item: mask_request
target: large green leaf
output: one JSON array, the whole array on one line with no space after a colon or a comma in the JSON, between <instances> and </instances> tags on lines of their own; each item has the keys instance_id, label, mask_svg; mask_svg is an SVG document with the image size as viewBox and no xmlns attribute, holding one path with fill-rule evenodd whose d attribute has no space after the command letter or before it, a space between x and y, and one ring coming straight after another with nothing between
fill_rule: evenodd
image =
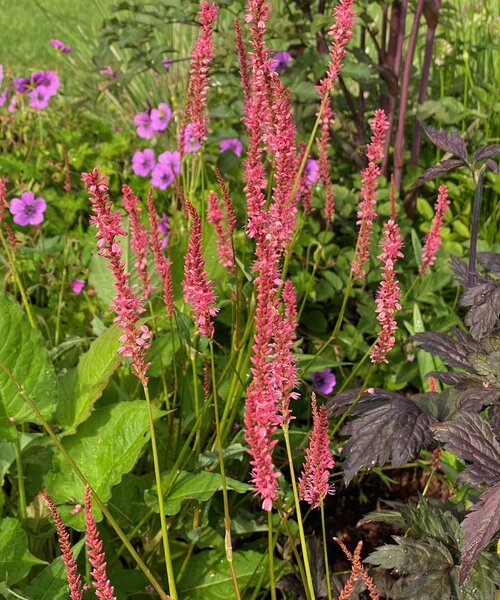
<instances>
[{"instance_id":1,"label":"large green leaf","mask_svg":"<svg viewBox=\"0 0 500 600\"><path fill-rule=\"evenodd\" d=\"M120 363L122 359L118 351L120 344L119 339L122 333L118 327L112 326L96 338L90 346L89 350L80 357L78 365L66 373L61 380L61 391L65 401L60 403L54 416L55 420L65 429L65 433L73 433L78 425L88 418L94 404L101 395L113 373Z\"/></svg>"},{"instance_id":2,"label":"large green leaf","mask_svg":"<svg viewBox=\"0 0 500 600\"><path fill-rule=\"evenodd\" d=\"M0 443L0 485L2 485L4 477L9 471L11 466L14 462L16 457L16 444L13 442L1 440ZM34 439L38 438L42 434L36 433L20 433L18 442L22 452Z\"/></svg>"},{"instance_id":3,"label":"large green leaf","mask_svg":"<svg viewBox=\"0 0 500 600\"><path fill-rule=\"evenodd\" d=\"M63 439L62 443L65 449L86 477L97 493L104 502L110 498L112 486L120 482L123 475L131 471L140 455L149 435L145 401L129 401L110 405L94 411L89 419L78 428L76 433ZM45 481L47 490L57 503L72 502L82 502L84 486L61 454L57 453L54 460L54 471L46 476ZM71 518L70 507L62 507L61 516L67 518L72 526L80 528L82 524L81 514L77 515L77 519ZM153 414L154 418L159 418L164 413L154 409Z\"/></svg>"},{"instance_id":4,"label":"large green leaf","mask_svg":"<svg viewBox=\"0 0 500 600\"><path fill-rule=\"evenodd\" d=\"M20 523L15 519L8 517L0 521L0 581L6 582L11 585L23 579L29 572L32 566L39 564L46 564L45 561L39 559L31 554L28 549L28 543L27 536L21 527Z\"/></svg>"},{"instance_id":5,"label":"large green leaf","mask_svg":"<svg viewBox=\"0 0 500 600\"><path fill-rule=\"evenodd\" d=\"M0 363L23 388L45 418L51 417L57 405L58 397L58 388L56 376L48 352L43 343L40 333L30 327L26 316L18 304L0 295ZM4 404L7 413L16 423L35 422L36 418L29 406L19 392L18 388L4 369L0 367L0 397Z\"/></svg>"},{"instance_id":6,"label":"large green leaf","mask_svg":"<svg viewBox=\"0 0 500 600\"><path fill-rule=\"evenodd\" d=\"M34 578L26 589L23 590L24 595L32 600L67 600L69 593L65 566L61 555L57 558ZM85 539L81 539L72 549L73 555L77 558L84 544Z\"/></svg>"},{"instance_id":7,"label":"large green leaf","mask_svg":"<svg viewBox=\"0 0 500 600\"><path fill-rule=\"evenodd\" d=\"M168 515L176 515L180 510L183 501L195 499L201 501L206 501L212 497L216 492L222 489L221 474L207 471L193 473L181 471L177 477L174 484L165 499L165 513ZM239 493L244 493L250 489L249 485L230 478L226 477L226 484L228 489L233 490ZM153 488L145 493L145 501L155 512L159 512L157 500L156 487ZM168 479L169 473L162 475L163 484Z\"/></svg>"},{"instance_id":8,"label":"large green leaf","mask_svg":"<svg viewBox=\"0 0 500 600\"><path fill-rule=\"evenodd\" d=\"M226 600L235 596L233 584L229 566L224 553L213 550L199 553L191 557L187 569L177 587L180 597L192 600ZM267 559L260 553L253 551L235 551L233 558L233 562L242 597L251 597L247 590L257 583L261 570L267 567ZM274 561L276 581L287 571L287 564L275 558Z\"/></svg>"}]
</instances>

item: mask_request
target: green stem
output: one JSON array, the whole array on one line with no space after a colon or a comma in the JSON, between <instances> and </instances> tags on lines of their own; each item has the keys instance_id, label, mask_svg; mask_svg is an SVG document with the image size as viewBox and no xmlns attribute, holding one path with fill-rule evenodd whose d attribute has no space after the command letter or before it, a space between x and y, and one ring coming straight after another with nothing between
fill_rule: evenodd
<instances>
[{"instance_id":1,"label":"green stem","mask_svg":"<svg viewBox=\"0 0 500 600\"><path fill-rule=\"evenodd\" d=\"M0 361L0 367L11 381L25 401L30 407L47 433L63 456L76 475L85 486L90 485L87 479L70 456L46 420L40 412L38 408L15 378L9 369ZM129 541L127 537L96 492L92 488L92 498L106 518L132 556L151 584L160 596L161 600L169 600L169 596L165 592Z\"/></svg>"},{"instance_id":2,"label":"green stem","mask_svg":"<svg viewBox=\"0 0 500 600\"><path fill-rule=\"evenodd\" d=\"M311 599L314 600L315 596L311 573L303 525L299 498L293 463L293 459L289 437L288 426L284 424L283 430L286 446L291 479L298 527L299 529L299 536L302 548L303 559L307 585Z\"/></svg>"},{"instance_id":3,"label":"green stem","mask_svg":"<svg viewBox=\"0 0 500 600\"><path fill-rule=\"evenodd\" d=\"M0 238L10 266L15 282L20 293L22 302L24 307L31 327L35 329L37 328L36 320L33 314L31 305L28 298L16 267L15 259L10 250L3 234L0 229Z\"/></svg>"},{"instance_id":4,"label":"green stem","mask_svg":"<svg viewBox=\"0 0 500 600\"><path fill-rule=\"evenodd\" d=\"M237 579L233 561L233 553L230 526L230 518L228 496L222 445L221 440L221 431L219 417L218 405L217 382L215 370L215 357L214 353L213 340L209 341L211 363L212 383L212 393L214 405L214 411L218 452L219 458L224 510L225 534L225 545L226 555L230 568L234 588L237 600L241 598Z\"/></svg>"},{"instance_id":5,"label":"green stem","mask_svg":"<svg viewBox=\"0 0 500 600\"><path fill-rule=\"evenodd\" d=\"M271 596L271 600L276 600L276 589L274 571L274 559L273 561L274 553L273 528L272 517L272 511L268 511L268 555L269 577Z\"/></svg>"},{"instance_id":6,"label":"green stem","mask_svg":"<svg viewBox=\"0 0 500 600\"><path fill-rule=\"evenodd\" d=\"M25 483L24 478L24 473L23 469L21 448L19 438L17 435L15 442L15 451L18 481L19 503L18 503L20 519L23 524L25 524L27 520L26 499Z\"/></svg>"},{"instance_id":7,"label":"green stem","mask_svg":"<svg viewBox=\"0 0 500 600\"><path fill-rule=\"evenodd\" d=\"M165 562L169 587L169 592L173 599L177 600L177 593L168 536L168 531L165 514L161 476L154 426L150 396L148 387L143 381L143 386L146 402L146 408L147 412L153 458L155 477L157 489L157 495L161 527Z\"/></svg>"},{"instance_id":8,"label":"green stem","mask_svg":"<svg viewBox=\"0 0 500 600\"><path fill-rule=\"evenodd\" d=\"M330 579L330 572L328 559L327 546L326 529L325 525L324 506L323 499L321 496L320 501L320 509L321 513L322 533L323 542L324 558L326 579L327 588L328 600L332 600L331 584Z\"/></svg>"}]
</instances>

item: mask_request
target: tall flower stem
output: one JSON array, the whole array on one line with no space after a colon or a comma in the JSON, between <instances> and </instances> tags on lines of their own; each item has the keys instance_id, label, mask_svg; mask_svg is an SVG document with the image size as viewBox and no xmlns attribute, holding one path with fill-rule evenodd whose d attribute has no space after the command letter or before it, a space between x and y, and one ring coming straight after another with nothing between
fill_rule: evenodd
<instances>
[{"instance_id":1,"label":"tall flower stem","mask_svg":"<svg viewBox=\"0 0 500 600\"><path fill-rule=\"evenodd\" d=\"M283 431L285 440L293 492L298 527L299 529L299 536L302 548L303 559L307 585L308 591L312 600L314 600L315 596L311 573L303 525L297 486L293 462L293 458L288 430L288 426L284 424Z\"/></svg>"},{"instance_id":2,"label":"tall flower stem","mask_svg":"<svg viewBox=\"0 0 500 600\"><path fill-rule=\"evenodd\" d=\"M221 438L221 427L219 417L218 405L217 382L215 370L215 357L214 352L213 341L211 338L209 341L212 379L212 393L214 405L214 411L216 430L217 445L219 458L224 510L225 534L225 545L226 555L230 568L235 593L237 600L241 598L237 579L233 561L233 553L231 537L229 505L223 453Z\"/></svg>"},{"instance_id":3,"label":"tall flower stem","mask_svg":"<svg viewBox=\"0 0 500 600\"><path fill-rule=\"evenodd\" d=\"M143 386L146 402L146 407L151 443L156 484L157 490L157 497L159 509L164 555L170 594L174 600L178 598L177 593L168 536L168 531L164 507L163 491L162 487L161 476L154 425L149 389L147 385L143 384Z\"/></svg>"},{"instance_id":4,"label":"tall flower stem","mask_svg":"<svg viewBox=\"0 0 500 600\"><path fill-rule=\"evenodd\" d=\"M18 484L19 501L18 503L20 520L24 525L27 519L26 500L26 493L25 488L24 473L22 461L21 447L19 437L17 437L15 443L15 451L17 472L18 480Z\"/></svg>"},{"instance_id":5,"label":"tall flower stem","mask_svg":"<svg viewBox=\"0 0 500 600\"><path fill-rule=\"evenodd\" d=\"M486 164L479 171L477 178L473 209L470 245L470 252L468 270L468 285L473 286L475 282L476 270L477 243L479 226L483 183L486 170Z\"/></svg>"},{"instance_id":6,"label":"tall flower stem","mask_svg":"<svg viewBox=\"0 0 500 600\"><path fill-rule=\"evenodd\" d=\"M90 484L87 479L70 456L51 427L41 413L36 405L21 386L8 368L0 361L0 368L7 376L17 389L20 395L29 406L53 442L76 475L85 486ZM171 600L162 588L147 566L143 561L103 502L96 493L92 489L92 498L117 534L120 539L156 591L159 595L161 600Z\"/></svg>"},{"instance_id":7,"label":"tall flower stem","mask_svg":"<svg viewBox=\"0 0 500 600\"><path fill-rule=\"evenodd\" d=\"M276 600L276 588L274 572L274 559L273 561L274 553L273 526L272 519L272 511L267 511L268 517L268 555L269 577L270 588L271 596L271 600Z\"/></svg>"},{"instance_id":8,"label":"tall flower stem","mask_svg":"<svg viewBox=\"0 0 500 600\"><path fill-rule=\"evenodd\" d=\"M36 320L33 313L32 308L16 267L16 263L14 255L12 254L2 231L0 229L0 238L15 282L21 296L21 299L27 315L30 325L33 329L37 328Z\"/></svg>"},{"instance_id":9,"label":"tall flower stem","mask_svg":"<svg viewBox=\"0 0 500 600\"><path fill-rule=\"evenodd\" d=\"M328 600L332 600L331 584L330 577L330 572L328 560L327 546L326 529L325 525L324 504L323 498L321 496L320 501L321 520L322 528L322 535L323 543L324 559L326 580Z\"/></svg>"}]
</instances>

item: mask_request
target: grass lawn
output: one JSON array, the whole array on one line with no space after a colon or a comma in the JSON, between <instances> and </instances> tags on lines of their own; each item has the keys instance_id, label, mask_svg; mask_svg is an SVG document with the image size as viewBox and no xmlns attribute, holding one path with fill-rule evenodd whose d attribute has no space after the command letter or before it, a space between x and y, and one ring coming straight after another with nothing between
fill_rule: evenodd
<instances>
[{"instance_id":1,"label":"grass lawn","mask_svg":"<svg viewBox=\"0 0 500 600\"><path fill-rule=\"evenodd\" d=\"M57 53L49 44L50 38L59 38L76 50L85 43L85 37L98 27L103 19L108 13L113 0L0 0L0 63L12 70L14 74L22 75L21 69L30 69L53 68L58 60Z\"/></svg>"}]
</instances>

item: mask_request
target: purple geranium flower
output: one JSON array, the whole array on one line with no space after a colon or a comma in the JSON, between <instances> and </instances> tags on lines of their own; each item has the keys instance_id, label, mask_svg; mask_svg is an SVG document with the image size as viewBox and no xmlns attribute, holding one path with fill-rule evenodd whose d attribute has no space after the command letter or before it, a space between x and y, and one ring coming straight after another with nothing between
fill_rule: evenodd
<instances>
[{"instance_id":1,"label":"purple geranium flower","mask_svg":"<svg viewBox=\"0 0 500 600\"><path fill-rule=\"evenodd\" d=\"M189 123L186 127L184 133L184 152L195 152L200 149L201 145L200 141L194 136L192 132L193 128L193 123Z\"/></svg>"},{"instance_id":2,"label":"purple geranium flower","mask_svg":"<svg viewBox=\"0 0 500 600\"><path fill-rule=\"evenodd\" d=\"M13 80L13 84L16 92L19 93L25 93L29 91L31 84L31 79L29 78L19 77L21 78L14 78Z\"/></svg>"},{"instance_id":3,"label":"purple geranium flower","mask_svg":"<svg viewBox=\"0 0 500 600\"><path fill-rule=\"evenodd\" d=\"M313 185L317 181L318 177L319 164L318 160L312 159L307 159L304 169L308 185Z\"/></svg>"},{"instance_id":4,"label":"purple geranium flower","mask_svg":"<svg viewBox=\"0 0 500 600\"><path fill-rule=\"evenodd\" d=\"M13 216L14 223L22 226L31 225L39 225L43 220L46 207L46 201L42 198L35 198L33 192L24 192L21 196L21 198L12 198L10 205L10 211Z\"/></svg>"},{"instance_id":5,"label":"purple geranium flower","mask_svg":"<svg viewBox=\"0 0 500 600\"><path fill-rule=\"evenodd\" d=\"M8 88L6 87L0 94L0 107L4 105L6 101L8 92Z\"/></svg>"},{"instance_id":6,"label":"purple geranium flower","mask_svg":"<svg viewBox=\"0 0 500 600\"><path fill-rule=\"evenodd\" d=\"M45 87L49 96L53 96L56 94L60 84L59 78L55 72L47 70L47 71L36 72L32 74L31 79L31 84L33 84L35 88L41 86Z\"/></svg>"},{"instance_id":7,"label":"purple geranium flower","mask_svg":"<svg viewBox=\"0 0 500 600\"><path fill-rule=\"evenodd\" d=\"M17 112L17 110L16 105L18 101L18 97L14 95L13 95L10 100L8 108L8 112L13 113Z\"/></svg>"},{"instance_id":8,"label":"purple geranium flower","mask_svg":"<svg viewBox=\"0 0 500 600\"><path fill-rule=\"evenodd\" d=\"M315 372L312 373L312 379L313 385L316 391L324 395L330 395L335 387L336 383L336 377L331 368L325 368L324 370Z\"/></svg>"},{"instance_id":9,"label":"purple geranium flower","mask_svg":"<svg viewBox=\"0 0 500 600\"><path fill-rule=\"evenodd\" d=\"M162 65L163 67L166 71L169 70L172 64L172 60L169 58L164 58L162 61Z\"/></svg>"},{"instance_id":10,"label":"purple geranium flower","mask_svg":"<svg viewBox=\"0 0 500 600\"><path fill-rule=\"evenodd\" d=\"M274 53L271 62L271 66L275 72L281 72L288 67L292 57L290 53L286 51L279 51Z\"/></svg>"},{"instance_id":11,"label":"purple geranium flower","mask_svg":"<svg viewBox=\"0 0 500 600\"><path fill-rule=\"evenodd\" d=\"M154 130L152 125L151 116L151 111L147 110L137 114L134 118L134 122L137 127L137 135L142 138L147 139L151 139L154 134Z\"/></svg>"},{"instance_id":12,"label":"purple geranium flower","mask_svg":"<svg viewBox=\"0 0 500 600\"><path fill-rule=\"evenodd\" d=\"M167 213L163 212L161 218L159 222L158 228L163 237L161 241L161 246L164 250L168 244L170 234L169 221Z\"/></svg>"},{"instance_id":13,"label":"purple geranium flower","mask_svg":"<svg viewBox=\"0 0 500 600\"><path fill-rule=\"evenodd\" d=\"M34 89L28 92L29 102L30 106L38 110L46 108L50 99L50 95L47 88L41 84Z\"/></svg>"},{"instance_id":14,"label":"purple geranium flower","mask_svg":"<svg viewBox=\"0 0 500 600\"><path fill-rule=\"evenodd\" d=\"M50 42L51 45L58 50L63 53L70 53L72 52L72 48L65 45L62 41L55 39L51 39Z\"/></svg>"},{"instance_id":15,"label":"purple geranium flower","mask_svg":"<svg viewBox=\"0 0 500 600\"><path fill-rule=\"evenodd\" d=\"M241 156L243 149L243 145L241 141L237 138L228 138L220 140L219 146L220 152L232 151L239 157Z\"/></svg>"},{"instance_id":16,"label":"purple geranium flower","mask_svg":"<svg viewBox=\"0 0 500 600\"><path fill-rule=\"evenodd\" d=\"M72 290L74 294L80 294L85 286L85 281L80 279L71 279L70 282Z\"/></svg>"},{"instance_id":17,"label":"purple geranium flower","mask_svg":"<svg viewBox=\"0 0 500 600\"><path fill-rule=\"evenodd\" d=\"M158 156L158 162L165 165L169 166L175 176L179 175L181 171L181 162L180 153L177 151L169 152L171 151L166 151Z\"/></svg>"},{"instance_id":18,"label":"purple geranium flower","mask_svg":"<svg viewBox=\"0 0 500 600\"><path fill-rule=\"evenodd\" d=\"M152 129L159 132L164 131L167 127L171 119L172 113L170 107L165 103L160 103L158 108L152 109L150 114L151 122Z\"/></svg>"},{"instance_id":19,"label":"purple geranium flower","mask_svg":"<svg viewBox=\"0 0 500 600\"><path fill-rule=\"evenodd\" d=\"M153 169L155 165L155 152L151 149L148 148L143 151L136 151L132 158L132 169L134 173L140 176L145 177L149 175Z\"/></svg>"},{"instance_id":20,"label":"purple geranium flower","mask_svg":"<svg viewBox=\"0 0 500 600\"><path fill-rule=\"evenodd\" d=\"M112 79L114 79L118 77L118 73L114 71L112 67L110 66L106 66L102 68L99 70L99 74L108 76Z\"/></svg>"}]
</instances>

